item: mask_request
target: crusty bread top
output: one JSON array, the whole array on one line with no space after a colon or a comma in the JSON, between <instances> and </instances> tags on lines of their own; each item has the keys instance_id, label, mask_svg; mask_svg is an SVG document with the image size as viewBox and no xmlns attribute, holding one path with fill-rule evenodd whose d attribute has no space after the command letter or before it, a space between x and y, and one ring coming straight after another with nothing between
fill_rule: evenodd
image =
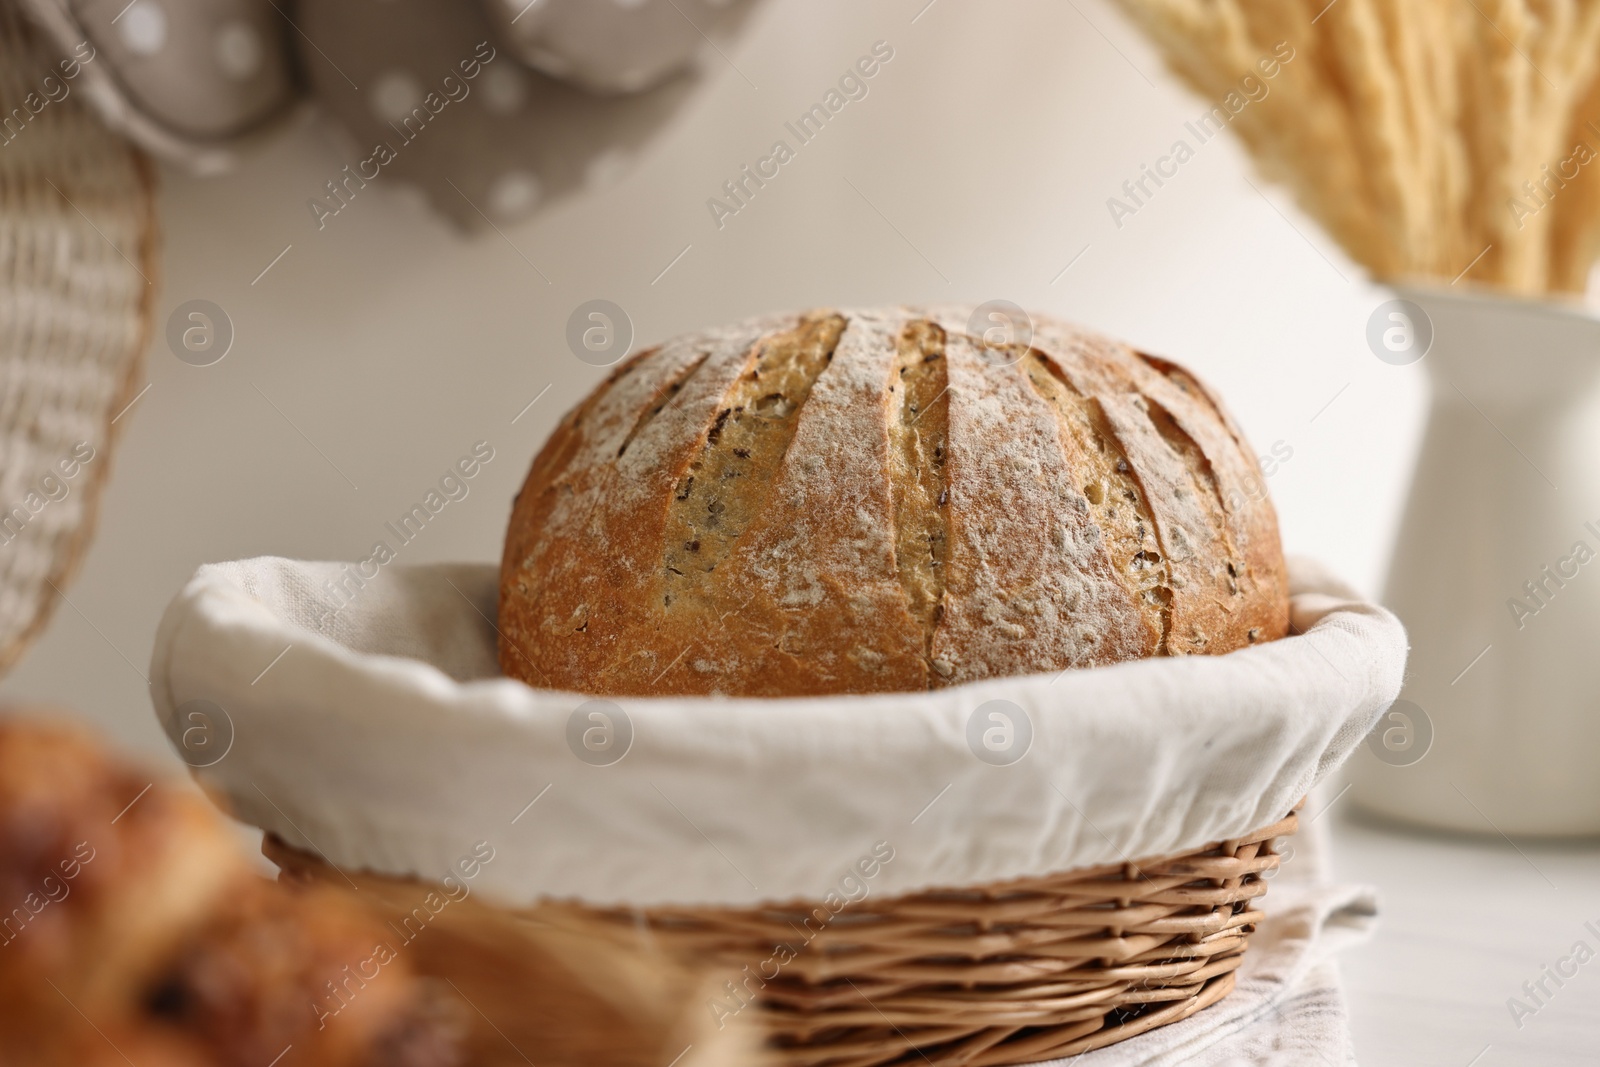
<instances>
[{"instance_id":1,"label":"crusty bread top","mask_svg":"<svg viewBox=\"0 0 1600 1067\"><path fill-rule=\"evenodd\" d=\"M1287 581L1275 516L1248 444L1213 396L1186 370L1055 319L1034 315L1031 347L989 348L967 333L969 306L812 312L755 319L675 340L630 359L564 419L535 461L513 511L503 558L499 607L502 669L532 685L608 695L727 694L775 696L927 689L994 676L1092 666L1151 655L1227 652L1287 632Z\"/></svg>"}]
</instances>

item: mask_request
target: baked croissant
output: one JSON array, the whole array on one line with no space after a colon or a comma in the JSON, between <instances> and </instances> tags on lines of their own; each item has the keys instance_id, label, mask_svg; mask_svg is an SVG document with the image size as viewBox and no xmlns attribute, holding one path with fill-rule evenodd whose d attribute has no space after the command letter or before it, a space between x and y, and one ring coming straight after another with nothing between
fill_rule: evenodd
<instances>
[{"instance_id":1,"label":"baked croissant","mask_svg":"<svg viewBox=\"0 0 1600 1067\"><path fill-rule=\"evenodd\" d=\"M85 735L55 726L0 721L0 1067L102 1064L177 1067L442 1067L459 1063L464 1029L456 1007L395 953L376 959L387 935L354 894L332 887L292 887L264 879L252 871L226 823L200 794L153 779L115 761Z\"/></svg>"}]
</instances>

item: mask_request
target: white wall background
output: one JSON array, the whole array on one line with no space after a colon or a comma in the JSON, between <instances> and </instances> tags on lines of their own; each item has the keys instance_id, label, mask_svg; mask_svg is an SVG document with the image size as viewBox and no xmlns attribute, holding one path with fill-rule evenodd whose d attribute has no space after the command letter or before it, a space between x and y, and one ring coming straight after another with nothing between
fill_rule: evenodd
<instances>
[{"instance_id":1,"label":"white wall background","mask_svg":"<svg viewBox=\"0 0 1600 1067\"><path fill-rule=\"evenodd\" d=\"M327 130L313 122L276 141L233 176L203 181L168 171L164 185L165 279L158 327L180 302L204 297L227 309L238 334L230 355L207 369L182 364L157 337L145 369L152 387L128 414L94 548L47 634L0 687L0 697L67 707L128 745L172 762L150 712L144 674L160 610L199 563L262 554L354 560L476 440L489 439L498 453L462 504L452 504L400 557L403 562L497 559L510 500L549 427L602 376L566 351L564 324L577 303L604 296L630 311L640 344L754 312L811 305L998 298L1070 317L1191 365L1223 393L1260 452L1285 441L1294 456L1271 480L1289 550L1323 558L1365 590L1376 593L1419 433L1424 395L1420 367L1392 368L1372 357L1362 337L1367 315L1383 298L1278 191L1257 192L1240 148L1226 137L1213 140L1119 230L1104 202L1183 133L1182 123L1207 107L1171 81L1146 45L1101 0L878 0L769 0L728 56L749 81L713 54L707 88L619 184L554 207L501 235L464 239L380 179L321 233L305 203L343 163ZM704 202L881 38L896 50L864 100L853 103L720 232ZM256 285L251 280L289 243L291 251ZM512 418L548 384L549 392L513 426ZM651 281L688 244L689 252L655 284Z\"/></svg>"}]
</instances>

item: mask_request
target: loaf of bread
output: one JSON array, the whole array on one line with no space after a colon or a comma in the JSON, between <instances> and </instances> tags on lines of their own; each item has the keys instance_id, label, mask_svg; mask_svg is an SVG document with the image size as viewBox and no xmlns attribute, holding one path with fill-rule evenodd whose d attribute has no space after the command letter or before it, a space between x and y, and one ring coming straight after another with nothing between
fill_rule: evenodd
<instances>
[{"instance_id":1,"label":"loaf of bread","mask_svg":"<svg viewBox=\"0 0 1600 1067\"><path fill-rule=\"evenodd\" d=\"M1183 368L1046 316L1033 316L1030 344L992 344L969 333L970 307L812 312L763 318L680 338L630 359L563 420L536 459L513 509L502 566L499 614L501 668L531 685L605 695L712 694L778 696L925 690L996 676L1090 667L1151 655L1219 654L1283 636L1288 626L1287 580L1276 520L1251 449L1215 397Z\"/></svg>"}]
</instances>

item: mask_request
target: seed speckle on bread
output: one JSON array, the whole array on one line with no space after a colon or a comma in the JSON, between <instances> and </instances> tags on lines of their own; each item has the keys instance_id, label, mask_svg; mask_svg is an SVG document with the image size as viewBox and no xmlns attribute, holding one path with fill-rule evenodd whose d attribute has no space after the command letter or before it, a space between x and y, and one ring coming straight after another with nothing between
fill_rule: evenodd
<instances>
[{"instance_id":1,"label":"seed speckle on bread","mask_svg":"<svg viewBox=\"0 0 1600 1067\"><path fill-rule=\"evenodd\" d=\"M606 695L726 694L776 696L931 689L995 676L1096 666L1152 655L1222 654L1287 632L1287 581L1272 504L1259 492L1253 452L1212 395L1183 368L1057 320L1036 316L1031 347L999 353L965 331L970 307L822 310L753 320L675 340L632 358L566 417L538 456L514 508L502 568L500 615L502 669L532 684Z\"/></svg>"}]
</instances>

